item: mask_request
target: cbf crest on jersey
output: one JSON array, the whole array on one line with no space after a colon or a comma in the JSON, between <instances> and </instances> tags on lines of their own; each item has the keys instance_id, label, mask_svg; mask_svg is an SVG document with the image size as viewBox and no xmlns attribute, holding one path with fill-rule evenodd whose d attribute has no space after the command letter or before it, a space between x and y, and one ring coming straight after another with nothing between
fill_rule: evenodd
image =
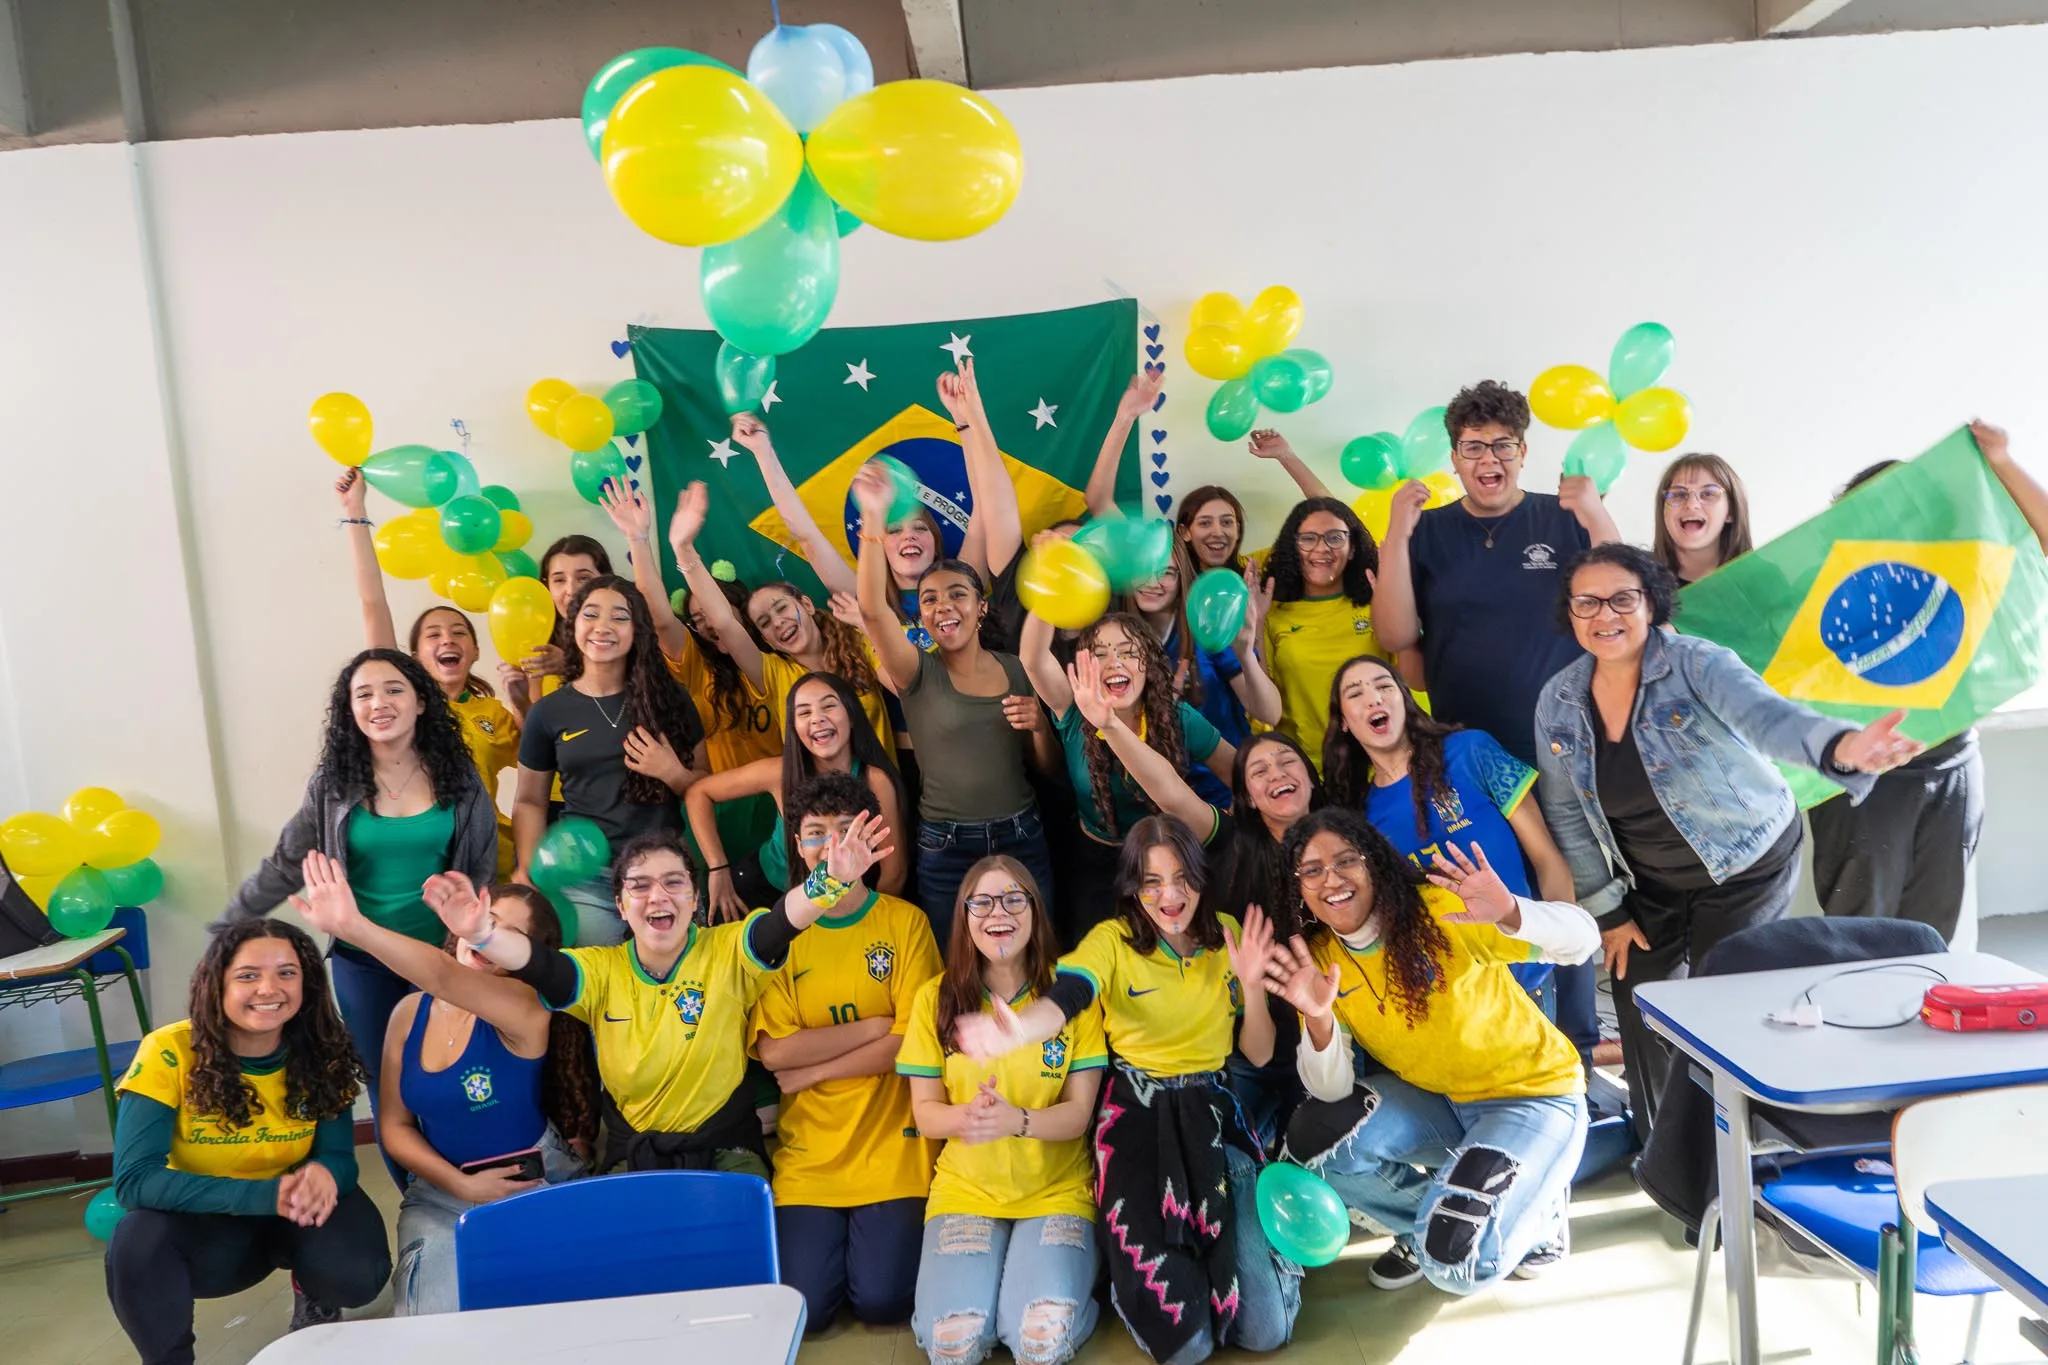
<instances>
[{"instance_id":1,"label":"cbf crest on jersey","mask_svg":"<svg viewBox=\"0 0 2048 1365\"><path fill-rule=\"evenodd\" d=\"M867 972L876 982L886 982L892 977L895 958L895 949L890 943L878 942L868 947L864 959Z\"/></svg>"},{"instance_id":2,"label":"cbf crest on jersey","mask_svg":"<svg viewBox=\"0 0 2048 1365\"><path fill-rule=\"evenodd\" d=\"M1057 1073L1063 1069L1067 1060L1067 1045L1063 1036L1055 1036L1044 1043L1042 1049L1042 1061L1045 1071Z\"/></svg>"},{"instance_id":3,"label":"cbf crest on jersey","mask_svg":"<svg viewBox=\"0 0 2048 1365\"><path fill-rule=\"evenodd\" d=\"M702 1017L704 1005L704 993L699 983L685 983L676 999L677 1009L682 1022L693 1027L699 1023Z\"/></svg>"},{"instance_id":4,"label":"cbf crest on jersey","mask_svg":"<svg viewBox=\"0 0 2048 1365\"><path fill-rule=\"evenodd\" d=\"M470 1070L463 1075L461 1083L464 1095L474 1105L485 1105L491 1101L493 1093L493 1081L490 1069L481 1067Z\"/></svg>"}]
</instances>

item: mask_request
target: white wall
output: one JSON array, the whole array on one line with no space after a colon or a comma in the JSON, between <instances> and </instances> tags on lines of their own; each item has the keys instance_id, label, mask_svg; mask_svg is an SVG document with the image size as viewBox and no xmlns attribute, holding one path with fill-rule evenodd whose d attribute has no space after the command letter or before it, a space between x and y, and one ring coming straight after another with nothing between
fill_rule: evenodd
<instances>
[{"instance_id":1,"label":"white wall","mask_svg":"<svg viewBox=\"0 0 2048 1365\"><path fill-rule=\"evenodd\" d=\"M1219 478L1248 494L1256 534L1269 534L1292 494L1271 471L1201 433L1209 385L1179 363L1179 322L1199 292L1291 283L1308 302L1302 341L1332 358L1338 387L1285 429L1334 482L1336 450L1354 434L1394 427L1480 376L1522 383L1555 361L1603 364L1615 335L1643 317L1670 324L1680 345L1672 380L1695 399L1695 446L1724 452L1746 473L1763 538L1813 513L1848 473L1878 456L1909 456L1979 410L2028 435L2048 431L2048 341L2028 321L2048 312L2037 232L2048 205L2024 131L2048 126L2048 28L1541 57L1001 93L1028 151L1027 187L1007 221L964 244L911 244L867 229L848 240L836 323L855 325L1031 310L1132 292L1167 325L1171 492ZM239 876L263 853L300 794L332 671L360 642L327 485L337 471L304 435L306 403L332 387L360 393L378 417L378 444L450 440L449 420L465 420L484 476L520 489L545 538L610 528L567 490L564 455L528 425L519 398L532 379L557 373L594 387L628 372L607 347L633 321L699 326L695 255L645 239L615 212L572 122L180 142L146 148L163 264L177 433L163 430L123 148L71 148L0 156L0 426L12 443L0 466L0 650L13 685L0 704L4 804L50 808L83 782L111 784L165 816L173 893L160 914L159 1012L175 1013L201 924L219 908L223 865ZM1982 860L2004 910L2048 907L2018 847L1993 842ZM1656 463L1646 460L1613 494L1624 531L1646 538ZM2014 744L1986 743L2000 802L2038 799ZM188 477L196 582L182 573L172 478ZM1554 478L1565 437L1538 430L1530 481ZM3 1055L29 1051L22 1024L0 1015ZM393 597L402 621L422 599L404 586ZM0 1153L27 1149L0 1127Z\"/></svg>"}]
</instances>

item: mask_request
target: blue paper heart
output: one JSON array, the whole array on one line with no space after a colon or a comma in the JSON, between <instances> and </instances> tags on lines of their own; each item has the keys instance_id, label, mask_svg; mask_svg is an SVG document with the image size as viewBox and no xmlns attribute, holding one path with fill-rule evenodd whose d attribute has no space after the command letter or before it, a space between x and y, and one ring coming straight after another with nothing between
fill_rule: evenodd
<instances>
[{"instance_id":1,"label":"blue paper heart","mask_svg":"<svg viewBox=\"0 0 2048 1365\"><path fill-rule=\"evenodd\" d=\"M1170 475L1163 470L1159 470L1152 473L1150 477L1155 486L1163 488L1168 483Z\"/></svg>"},{"instance_id":2,"label":"blue paper heart","mask_svg":"<svg viewBox=\"0 0 2048 1365\"><path fill-rule=\"evenodd\" d=\"M644 461L644 457L638 454L625 457L624 462L630 471L637 473L640 469Z\"/></svg>"},{"instance_id":3,"label":"blue paper heart","mask_svg":"<svg viewBox=\"0 0 2048 1365\"><path fill-rule=\"evenodd\" d=\"M636 477L628 480L630 485L633 490L638 491L641 486L640 482Z\"/></svg>"},{"instance_id":4,"label":"blue paper heart","mask_svg":"<svg viewBox=\"0 0 2048 1365\"><path fill-rule=\"evenodd\" d=\"M1160 325L1156 323L1143 328L1143 332L1148 341L1157 341L1160 334L1161 329Z\"/></svg>"},{"instance_id":5,"label":"blue paper heart","mask_svg":"<svg viewBox=\"0 0 2048 1365\"><path fill-rule=\"evenodd\" d=\"M1154 429L1151 433L1153 441L1157 444L1163 444L1167 435L1166 431L1159 429Z\"/></svg>"},{"instance_id":6,"label":"blue paper heart","mask_svg":"<svg viewBox=\"0 0 2048 1365\"><path fill-rule=\"evenodd\" d=\"M618 358L623 358L631 352L631 342L626 340L618 340L610 343L613 354Z\"/></svg>"},{"instance_id":7,"label":"blue paper heart","mask_svg":"<svg viewBox=\"0 0 2048 1365\"><path fill-rule=\"evenodd\" d=\"M1155 496L1155 503L1161 513L1168 512L1174 499L1169 495L1159 494Z\"/></svg>"},{"instance_id":8,"label":"blue paper heart","mask_svg":"<svg viewBox=\"0 0 2048 1365\"><path fill-rule=\"evenodd\" d=\"M1145 348L1149 358L1156 361L1163 352L1164 347L1160 344L1151 344Z\"/></svg>"},{"instance_id":9,"label":"blue paper heart","mask_svg":"<svg viewBox=\"0 0 2048 1365\"><path fill-rule=\"evenodd\" d=\"M1149 374L1163 374L1165 369L1163 364L1148 362L1144 367L1145 372Z\"/></svg>"},{"instance_id":10,"label":"blue paper heart","mask_svg":"<svg viewBox=\"0 0 2048 1365\"><path fill-rule=\"evenodd\" d=\"M1155 466L1163 469L1168 458L1167 452L1161 451L1156 451L1151 454L1151 459Z\"/></svg>"},{"instance_id":11,"label":"blue paper heart","mask_svg":"<svg viewBox=\"0 0 2048 1365\"><path fill-rule=\"evenodd\" d=\"M1154 402L1153 409L1155 412L1160 410L1163 406L1166 399L1166 393L1162 391Z\"/></svg>"},{"instance_id":12,"label":"blue paper heart","mask_svg":"<svg viewBox=\"0 0 2048 1365\"><path fill-rule=\"evenodd\" d=\"M629 447L637 446L638 434L628 434L622 438Z\"/></svg>"}]
</instances>

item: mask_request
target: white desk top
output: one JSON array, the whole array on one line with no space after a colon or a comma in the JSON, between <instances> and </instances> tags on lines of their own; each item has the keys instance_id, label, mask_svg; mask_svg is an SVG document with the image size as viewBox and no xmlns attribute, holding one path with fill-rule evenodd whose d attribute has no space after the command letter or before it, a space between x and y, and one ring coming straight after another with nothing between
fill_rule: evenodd
<instances>
[{"instance_id":1,"label":"white desk top","mask_svg":"<svg viewBox=\"0 0 2048 1365\"><path fill-rule=\"evenodd\" d=\"M1951 1246L2039 1313L2048 1316L2048 1174L2026 1177L1939 1182L1926 1190L1926 1203Z\"/></svg>"},{"instance_id":2,"label":"white desk top","mask_svg":"<svg viewBox=\"0 0 2048 1365\"><path fill-rule=\"evenodd\" d=\"M794 1360L805 1311L799 1292L782 1285L757 1286L412 1317L366 1320L308 1328L276 1340L255 1357L255 1365L443 1365L458 1361L486 1361L493 1365L567 1365L571 1362L615 1360L687 1360L729 1365L787 1365Z\"/></svg>"},{"instance_id":3,"label":"white desk top","mask_svg":"<svg viewBox=\"0 0 2048 1365\"><path fill-rule=\"evenodd\" d=\"M15 981L70 971L110 944L122 939L126 930L119 928L109 928L81 938L65 940L0 959L0 982Z\"/></svg>"},{"instance_id":4,"label":"white desk top","mask_svg":"<svg viewBox=\"0 0 2048 1365\"><path fill-rule=\"evenodd\" d=\"M2048 1035L2040 1032L1951 1032L1924 1025L1915 1018L1926 989L1940 982L1922 969L1860 971L1877 963L1849 963L1645 984L1634 996L1648 1024L1691 1056L1730 1075L1749 1095L1790 1108L1844 1112L1887 1107L1916 1097L2048 1081ZM1881 960L1884 964L1925 963L1956 984L1994 984L2041 980L2038 974L1987 953L1950 953ZM1767 1022L1767 1012L1788 1012L1809 988L1828 1025L1806 1028ZM1878 1025L1909 1017L1895 1028L1846 1028L1843 1024Z\"/></svg>"}]
</instances>

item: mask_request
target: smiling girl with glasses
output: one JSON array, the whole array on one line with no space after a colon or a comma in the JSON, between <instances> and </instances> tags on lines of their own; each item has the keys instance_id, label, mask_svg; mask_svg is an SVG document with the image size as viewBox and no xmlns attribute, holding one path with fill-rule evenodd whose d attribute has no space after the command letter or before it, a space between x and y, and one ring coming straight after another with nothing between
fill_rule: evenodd
<instances>
[{"instance_id":1,"label":"smiling girl with glasses","mask_svg":"<svg viewBox=\"0 0 2048 1365\"><path fill-rule=\"evenodd\" d=\"M1717 454L1689 453L1673 461L1662 474L1656 492L1656 524L1652 553L1674 573L1681 587L1695 582L1752 548L1746 492L1737 471Z\"/></svg>"}]
</instances>

